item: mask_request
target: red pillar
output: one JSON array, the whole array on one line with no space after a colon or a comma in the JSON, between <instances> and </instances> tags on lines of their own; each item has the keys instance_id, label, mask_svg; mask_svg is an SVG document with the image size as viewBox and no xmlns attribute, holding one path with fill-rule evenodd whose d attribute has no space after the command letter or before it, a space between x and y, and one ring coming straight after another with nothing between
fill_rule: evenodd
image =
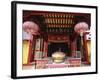
<instances>
[{"instance_id":1,"label":"red pillar","mask_svg":"<svg viewBox=\"0 0 100 80\"><path fill-rule=\"evenodd\" d=\"M75 40L71 42L71 47L72 53L72 57L76 57L77 46L76 39Z\"/></svg>"}]
</instances>

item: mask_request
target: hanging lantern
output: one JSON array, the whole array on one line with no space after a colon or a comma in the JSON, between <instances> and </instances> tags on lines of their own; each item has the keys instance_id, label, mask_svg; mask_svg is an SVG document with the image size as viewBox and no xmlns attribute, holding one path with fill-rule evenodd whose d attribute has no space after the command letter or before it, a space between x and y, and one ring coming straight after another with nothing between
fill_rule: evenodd
<instances>
[{"instance_id":1,"label":"hanging lantern","mask_svg":"<svg viewBox=\"0 0 100 80\"><path fill-rule=\"evenodd\" d=\"M80 22L76 24L74 29L76 33L80 34L80 36L83 36L83 33L88 30L88 24L85 22Z\"/></svg>"},{"instance_id":2,"label":"hanging lantern","mask_svg":"<svg viewBox=\"0 0 100 80\"><path fill-rule=\"evenodd\" d=\"M39 26L35 23L31 21L27 21L23 23L23 30L30 34L35 35L39 35Z\"/></svg>"}]
</instances>

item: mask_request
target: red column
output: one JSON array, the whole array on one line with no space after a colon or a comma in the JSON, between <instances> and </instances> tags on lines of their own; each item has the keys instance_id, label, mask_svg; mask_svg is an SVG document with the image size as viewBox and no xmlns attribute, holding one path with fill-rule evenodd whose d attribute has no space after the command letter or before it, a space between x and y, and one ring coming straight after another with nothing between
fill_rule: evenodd
<instances>
[{"instance_id":1,"label":"red column","mask_svg":"<svg viewBox=\"0 0 100 80\"><path fill-rule=\"evenodd\" d=\"M44 41L44 50L43 48L44 54L45 59L47 56L48 45L47 41Z\"/></svg>"},{"instance_id":2,"label":"red column","mask_svg":"<svg viewBox=\"0 0 100 80\"><path fill-rule=\"evenodd\" d=\"M77 46L76 39L75 40L71 42L71 47L72 53L72 57L76 57Z\"/></svg>"}]
</instances>

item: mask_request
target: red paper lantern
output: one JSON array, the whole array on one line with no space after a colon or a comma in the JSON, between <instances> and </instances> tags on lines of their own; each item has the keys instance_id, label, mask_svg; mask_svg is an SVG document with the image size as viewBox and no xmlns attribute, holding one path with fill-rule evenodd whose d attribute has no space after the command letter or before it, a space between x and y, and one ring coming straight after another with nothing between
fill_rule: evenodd
<instances>
[{"instance_id":1,"label":"red paper lantern","mask_svg":"<svg viewBox=\"0 0 100 80\"><path fill-rule=\"evenodd\" d=\"M23 30L30 34L35 35L39 35L39 26L35 23L31 21L27 21L23 23Z\"/></svg>"},{"instance_id":2,"label":"red paper lantern","mask_svg":"<svg viewBox=\"0 0 100 80\"><path fill-rule=\"evenodd\" d=\"M80 22L76 24L74 29L75 31L76 32L80 34L83 33L88 30L88 24L85 22Z\"/></svg>"}]
</instances>

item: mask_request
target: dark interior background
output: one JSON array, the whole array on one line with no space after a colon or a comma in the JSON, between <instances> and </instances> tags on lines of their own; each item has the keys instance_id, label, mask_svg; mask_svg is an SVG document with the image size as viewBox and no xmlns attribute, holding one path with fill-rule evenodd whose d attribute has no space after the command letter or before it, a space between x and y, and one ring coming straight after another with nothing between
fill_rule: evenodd
<instances>
[{"instance_id":1,"label":"dark interior background","mask_svg":"<svg viewBox=\"0 0 100 80\"><path fill-rule=\"evenodd\" d=\"M48 47L48 57L51 57L52 53L53 53L60 50L60 51L65 53L67 56L68 52L68 48L69 50L68 45L67 43L53 43L53 42L49 44Z\"/></svg>"}]
</instances>

